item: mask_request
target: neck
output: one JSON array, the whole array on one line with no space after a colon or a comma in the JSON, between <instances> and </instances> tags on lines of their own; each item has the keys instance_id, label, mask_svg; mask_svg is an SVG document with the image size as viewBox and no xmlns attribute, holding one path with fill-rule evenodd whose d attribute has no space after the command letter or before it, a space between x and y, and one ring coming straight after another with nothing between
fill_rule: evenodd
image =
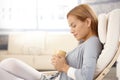
<instances>
[{"instance_id":1,"label":"neck","mask_svg":"<svg viewBox=\"0 0 120 80\"><path fill-rule=\"evenodd\" d=\"M91 32L82 40L86 41L88 39L93 36L97 36L95 33Z\"/></svg>"}]
</instances>

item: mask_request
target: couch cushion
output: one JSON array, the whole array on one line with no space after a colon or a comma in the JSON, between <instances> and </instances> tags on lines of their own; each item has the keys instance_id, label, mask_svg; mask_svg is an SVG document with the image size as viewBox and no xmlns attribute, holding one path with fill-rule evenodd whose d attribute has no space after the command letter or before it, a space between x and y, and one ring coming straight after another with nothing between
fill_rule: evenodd
<instances>
[{"instance_id":1,"label":"couch cushion","mask_svg":"<svg viewBox=\"0 0 120 80\"><path fill-rule=\"evenodd\" d=\"M12 55L19 55L23 54L24 55L28 54L31 55L32 53L32 55L36 54L34 55L39 54L41 54L41 50L44 49L45 37L45 33L43 32L22 32L18 33L11 33L9 36L8 49L8 53Z\"/></svg>"},{"instance_id":2,"label":"couch cushion","mask_svg":"<svg viewBox=\"0 0 120 80\"><path fill-rule=\"evenodd\" d=\"M45 45L46 49L55 51L61 49L59 50L63 50L67 52L71 50L78 45L78 41L73 37L73 35L68 32L48 32L46 37L46 41Z\"/></svg>"},{"instance_id":3,"label":"couch cushion","mask_svg":"<svg viewBox=\"0 0 120 80\"><path fill-rule=\"evenodd\" d=\"M41 55L39 56L34 56L34 67L39 70L55 70L53 64L52 66L51 61L52 55Z\"/></svg>"}]
</instances>

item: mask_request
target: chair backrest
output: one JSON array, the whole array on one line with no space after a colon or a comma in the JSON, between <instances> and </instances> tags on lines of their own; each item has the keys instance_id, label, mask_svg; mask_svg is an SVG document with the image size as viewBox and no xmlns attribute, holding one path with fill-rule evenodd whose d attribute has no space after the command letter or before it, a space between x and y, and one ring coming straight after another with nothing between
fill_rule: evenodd
<instances>
[{"instance_id":1,"label":"chair backrest","mask_svg":"<svg viewBox=\"0 0 120 80\"><path fill-rule=\"evenodd\" d=\"M99 15L98 18L98 32L100 40L103 44L104 46L102 51L98 59L96 68L95 77L94 79L97 80L102 80L104 76L108 73L110 69L117 59L118 56L120 52L119 38L120 34L120 9L116 9L112 11L107 14L103 14L105 13Z\"/></svg>"}]
</instances>

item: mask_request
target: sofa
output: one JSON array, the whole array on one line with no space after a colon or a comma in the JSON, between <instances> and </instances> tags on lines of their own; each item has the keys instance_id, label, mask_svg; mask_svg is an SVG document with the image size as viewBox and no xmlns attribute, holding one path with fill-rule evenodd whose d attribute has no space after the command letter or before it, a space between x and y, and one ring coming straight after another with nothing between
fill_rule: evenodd
<instances>
[{"instance_id":1,"label":"sofa","mask_svg":"<svg viewBox=\"0 0 120 80\"><path fill-rule=\"evenodd\" d=\"M34 68L38 70L54 70L53 64L52 66L51 63L51 58L54 53L58 50L63 50L67 52L71 50L76 46L77 46L78 42L73 36L72 34L66 31L65 33L65 31L61 32L57 31L59 32L52 31L50 32L40 31L27 31L23 32L12 32L8 33L8 49L6 50L0 50L0 61L6 58L16 58L21 60Z\"/></svg>"}]
</instances>

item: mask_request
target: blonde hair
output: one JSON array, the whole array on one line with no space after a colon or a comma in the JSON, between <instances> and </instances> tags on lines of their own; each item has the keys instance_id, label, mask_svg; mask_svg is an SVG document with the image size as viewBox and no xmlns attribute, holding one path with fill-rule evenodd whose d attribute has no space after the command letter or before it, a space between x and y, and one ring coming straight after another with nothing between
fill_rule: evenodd
<instances>
[{"instance_id":1,"label":"blonde hair","mask_svg":"<svg viewBox=\"0 0 120 80\"><path fill-rule=\"evenodd\" d=\"M84 21L88 18L92 19L91 20L91 29L93 32L94 33L97 35L98 35L98 20L96 14L88 4L81 4L77 6L70 11L69 12L67 15L67 19L69 15L73 15L77 17L79 20Z\"/></svg>"}]
</instances>

